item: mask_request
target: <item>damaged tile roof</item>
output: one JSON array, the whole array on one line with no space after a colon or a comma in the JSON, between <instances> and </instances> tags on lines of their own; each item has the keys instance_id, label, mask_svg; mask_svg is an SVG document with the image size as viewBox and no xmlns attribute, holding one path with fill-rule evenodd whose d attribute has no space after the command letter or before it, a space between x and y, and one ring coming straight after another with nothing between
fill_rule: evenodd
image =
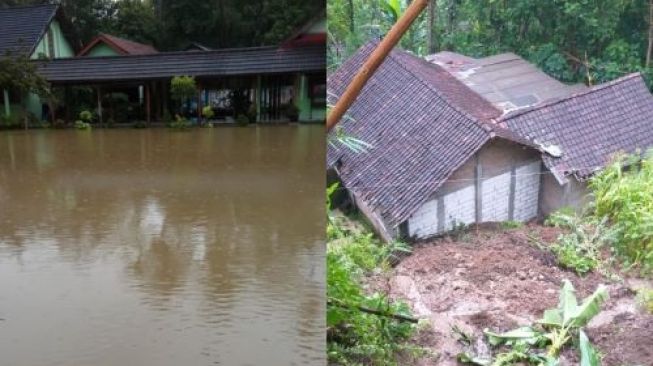
<instances>
[{"instance_id":1,"label":"damaged tile roof","mask_svg":"<svg viewBox=\"0 0 653 366\"><path fill-rule=\"evenodd\" d=\"M572 174L579 180L584 180L603 167L616 152L631 153L653 147L653 98L640 74L636 73L593 87L586 91L560 99L549 101L541 105L511 113L498 120L500 126L505 127L518 134L543 146L555 145L562 150L562 156L558 158L543 154L543 160L559 181L563 182L566 176Z\"/></svg>"},{"instance_id":2,"label":"damaged tile roof","mask_svg":"<svg viewBox=\"0 0 653 366\"><path fill-rule=\"evenodd\" d=\"M48 26L57 13L58 5L47 4L47 5L12 7L13 8L0 9L0 56L4 56L8 52L25 56L29 56L33 52L42 36L46 31Z\"/></svg>"},{"instance_id":3,"label":"damaged tile roof","mask_svg":"<svg viewBox=\"0 0 653 366\"><path fill-rule=\"evenodd\" d=\"M486 123L489 119L499 116L501 112L441 68L401 50L394 50L371 78L339 126L348 135L372 145L365 153L355 153L343 147L329 146L327 154L327 165L336 167L344 185L372 209L380 213L388 224L396 227L427 201L446 179L488 141L495 137L511 139L511 133ZM351 79L376 45L372 43L364 46L351 58L344 63L328 80L329 93L332 97L341 95Z\"/></svg>"}]
</instances>

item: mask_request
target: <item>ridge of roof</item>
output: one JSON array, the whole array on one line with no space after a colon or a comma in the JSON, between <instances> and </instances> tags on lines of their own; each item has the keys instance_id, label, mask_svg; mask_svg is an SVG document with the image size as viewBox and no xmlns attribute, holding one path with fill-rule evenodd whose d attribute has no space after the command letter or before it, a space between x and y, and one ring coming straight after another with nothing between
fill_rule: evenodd
<instances>
[{"instance_id":1,"label":"ridge of roof","mask_svg":"<svg viewBox=\"0 0 653 366\"><path fill-rule=\"evenodd\" d=\"M49 7L59 7L59 5L57 4L49 4L45 3L47 4L40 4L24 5L20 5L5 7L0 7L0 12L5 11L28 8Z\"/></svg>"},{"instance_id":2,"label":"ridge of roof","mask_svg":"<svg viewBox=\"0 0 653 366\"><path fill-rule=\"evenodd\" d=\"M429 62L423 58L415 56L407 51L400 49L395 49L390 52L389 57L396 62L404 69L435 93L439 97L445 101L448 105L458 112L469 118L479 125L483 124L480 118L475 116L461 107L433 85L433 83L425 79L398 59L395 53L398 53L413 58L415 62L419 62L426 68L438 69L436 71L442 71L442 74L450 80L470 93L470 95L477 95L474 91L440 66ZM500 111L490 104L488 102L488 106L500 113Z\"/></svg>"},{"instance_id":3,"label":"ridge of roof","mask_svg":"<svg viewBox=\"0 0 653 366\"><path fill-rule=\"evenodd\" d=\"M477 127L483 129L479 120L474 116L468 113L455 104L451 102L449 98L444 96L442 93L429 82L425 80L405 65L399 60L397 60L395 55L391 52L389 55L391 60L395 62L402 68L410 74L419 82L426 86L430 90L434 93L440 98L450 107L461 114L475 122ZM412 56L406 52L405 54ZM398 50L400 52L402 51Z\"/></svg>"},{"instance_id":4,"label":"ridge of roof","mask_svg":"<svg viewBox=\"0 0 653 366\"><path fill-rule=\"evenodd\" d=\"M620 84L637 78L643 79L640 72L635 72L607 82L596 85L578 93L574 93L566 97L550 99L540 104L511 112L504 115L495 120L497 122L504 122L514 118L558 104L594 93Z\"/></svg>"}]
</instances>

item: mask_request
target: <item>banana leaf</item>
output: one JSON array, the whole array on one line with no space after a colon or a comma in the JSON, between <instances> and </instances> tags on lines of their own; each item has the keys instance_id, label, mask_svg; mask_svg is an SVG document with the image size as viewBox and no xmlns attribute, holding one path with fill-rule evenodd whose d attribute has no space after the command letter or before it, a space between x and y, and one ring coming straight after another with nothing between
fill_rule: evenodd
<instances>
[{"instance_id":1,"label":"banana leaf","mask_svg":"<svg viewBox=\"0 0 653 366\"><path fill-rule=\"evenodd\" d=\"M581 355L580 366L601 366L601 360L600 356L596 350L591 344L588 338L584 332L581 329L579 332L579 346Z\"/></svg>"},{"instance_id":2,"label":"banana leaf","mask_svg":"<svg viewBox=\"0 0 653 366\"><path fill-rule=\"evenodd\" d=\"M507 332L501 333L495 333L490 331L486 329L484 332L488 339L488 342L493 346L497 346L503 344L513 344L518 341L521 341L531 345L538 343L542 336L540 332L537 331L531 327L525 326L527 327L521 327Z\"/></svg>"}]
</instances>

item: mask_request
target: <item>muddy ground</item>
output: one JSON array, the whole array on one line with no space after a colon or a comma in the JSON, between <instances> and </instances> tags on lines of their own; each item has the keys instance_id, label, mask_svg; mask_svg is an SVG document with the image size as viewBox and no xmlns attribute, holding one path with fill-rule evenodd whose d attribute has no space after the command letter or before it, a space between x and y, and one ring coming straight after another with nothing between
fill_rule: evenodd
<instances>
[{"instance_id":1,"label":"muddy ground","mask_svg":"<svg viewBox=\"0 0 653 366\"><path fill-rule=\"evenodd\" d=\"M590 295L601 282L609 287L610 299L603 307L602 313L591 321L586 330L591 340L604 355L603 366L653 366L653 315L646 314L635 301L635 289L639 287L653 287L653 281L615 273L608 275L591 273L583 277L557 266L555 257L541 246L555 241L560 232L556 229L531 224L518 229L505 229L489 226L473 229L456 237L449 237L416 244L412 254L402 260L389 275L370 279L370 286L388 291L391 297L408 301L416 316L430 320L427 325L415 338L417 343L436 352L440 356L423 359L417 364L445 366L455 365L458 352L471 350L482 355L490 352L483 340L483 330L506 331L521 325L528 325L540 318L544 310L557 306L559 289L563 279L567 278L574 284L579 298ZM465 346L453 330L454 326L475 338L471 346ZM577 365L576 352L571 350L564 354L563 364Z\"/></svg>"}]
</instances>

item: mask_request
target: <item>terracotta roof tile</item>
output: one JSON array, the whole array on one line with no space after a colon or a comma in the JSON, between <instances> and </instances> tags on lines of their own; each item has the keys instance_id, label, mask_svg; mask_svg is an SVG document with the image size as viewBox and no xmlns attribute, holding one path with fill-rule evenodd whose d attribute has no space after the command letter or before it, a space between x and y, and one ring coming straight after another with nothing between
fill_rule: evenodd
<instances>
[{"instance_id":1,"label":"terracotta roof tile","mask_svg":"<svg viewBox=\"0 0 653 366\"><path fill-rule=\"evenodd\" d=\"M586 179L606 164L615 153L621 152L632 153L653 147L653 98L640 74L636 73L592 88L586 91L563 98L549 101L541 105L511 113L501 118L497 122L523 137L543 145L556 145L562 149L563 155L559 158L544 154L544 162L558 177L573 174L580 180Z\"/></svg>"}]
</instances>

